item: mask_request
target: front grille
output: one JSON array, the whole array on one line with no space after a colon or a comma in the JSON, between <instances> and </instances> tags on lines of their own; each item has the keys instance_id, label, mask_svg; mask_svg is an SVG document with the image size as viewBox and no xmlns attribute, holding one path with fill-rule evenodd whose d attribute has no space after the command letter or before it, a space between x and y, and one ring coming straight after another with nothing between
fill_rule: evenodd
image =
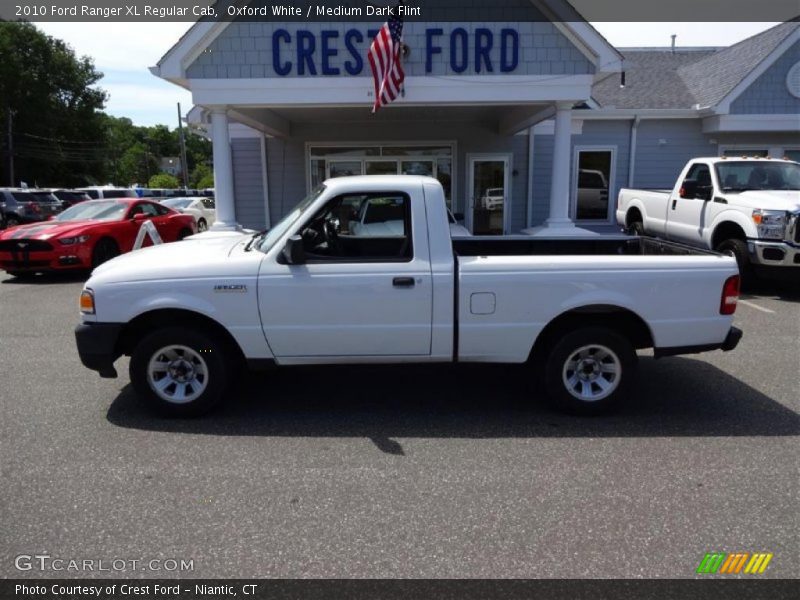
<instances>
[{"instance_id":1,"label":"front grille","mask_svg":"<svg viewBox=\"0 0 800 600\"><path fill-rule=\"evenodd\" d=\"M0 251L11 252L34 252L49 251L53 250L53 246L48 242L39 240L21 239L0 240Z\"/></svg>"},{"instance_id":2,"label":"front grille","mask_svg":"<svg viewBox=\"0 0 800 600\"><path fill-rule=\"evenodd\" d=\"M49 261L0 261L0 268L6 270L25 269L47 267L50 265Z\"/></svg>"}]
</instances>

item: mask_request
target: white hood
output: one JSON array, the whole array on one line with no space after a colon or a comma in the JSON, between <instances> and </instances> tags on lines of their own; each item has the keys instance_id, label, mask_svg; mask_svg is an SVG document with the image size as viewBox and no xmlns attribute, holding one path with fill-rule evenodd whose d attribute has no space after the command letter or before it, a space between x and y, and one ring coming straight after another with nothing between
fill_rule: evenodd
<instances>
[{"instance_id":1,"label":"white hood","mask_svg":"<svg viewBox=\"0 0 800 600\"><path fill-rule=\"evenodd\" d=\"M182 241L146 247L117 257L95 269L87 285L91 287L92 282L104 283L206 277L222 277L255 276L264 255L254 248L245 253L244 248L253 235L231 232L218 232L192 236Z\"/></svg>"},{"instance_id":2,"label":"white hood","mask_svg":"<svg viewBox=\"0 0 800 600\"><path fill-rule=\"evenodd\" d=\"M738 193L730 193L726 195L727 201L732 205L755 209L770 210L782 210L792 212L800 211L800 191L764 190L751 190Z\"/></svg>"}]
</instances>

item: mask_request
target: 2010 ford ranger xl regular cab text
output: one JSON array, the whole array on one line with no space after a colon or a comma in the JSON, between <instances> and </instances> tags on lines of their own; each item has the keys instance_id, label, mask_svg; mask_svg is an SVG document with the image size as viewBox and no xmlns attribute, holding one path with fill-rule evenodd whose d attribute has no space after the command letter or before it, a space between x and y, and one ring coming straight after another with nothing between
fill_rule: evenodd
<instances>
[{"instance_id":1,"label":"2010 ford ranger xl regular cab text","mask_svg":"<svg viewBox=\"0 0 800 600\"><path fill-rule=\"evenodd\" d=\"M366 176L329 180L317 188L269 232L253 235L231 232L207 232L179 243L150 247L116 258L94 270L80 298L82 322L75 331L81 362L104 377L115 377L114 360L130 354L129 374L136 393L160 410L175 415L199 414L221 401L239 366L318 364L460 362L531 363L531 377L542 377L549 397L566 409L594 414L617 405L632 388L637 348L654 348L657 356L735 348L742 333L731 325L738 295L738 273L733 258L662 241L627 237L567 239L451 237L442 186L434 179L412 176ZM370 207L365 229L364 202Z\"/></svg>"},{"instance_id":2,"label":"2010 ford ranger xl regular cab text","mask_svg":"<svg viewBox=\"0 0 800 600\"><path fill-rule=\"evenodd\" d=\"M756 275L755 271L800 275L800 164L790 161L759 158L722 158L695 158L685 166L672 191L622 189L618 196L617 221L633 233L652 235L733 255L737 261L744 282ZM772 267L794 267L794 269L776 269Z\"/></svg>"}]
</instances>

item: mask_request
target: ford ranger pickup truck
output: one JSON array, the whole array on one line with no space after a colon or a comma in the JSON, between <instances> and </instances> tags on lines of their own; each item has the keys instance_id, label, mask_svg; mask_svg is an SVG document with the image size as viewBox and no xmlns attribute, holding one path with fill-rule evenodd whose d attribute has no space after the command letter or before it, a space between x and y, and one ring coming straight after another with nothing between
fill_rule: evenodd
<instances>
[{"instance_id":1,"label":"ford ranger pickup truck","mask_svg":"<svg viewBox=\"0 0 800 600\"><path fill-rule=\"evenodd\" d=\"M671 191L622 189L619 194L616 214L618 223L632 233L652 235L732 255L736 258L744 283L759 274L778 273L773 267L794 267L783 274L800 275L800 163L762 158L724 158L698 158L688 162Z\"/></svg>"},{"instance_id":2,"label":"ford ranger pickup truck","mask_svg":"<svg viewBox=\"0 0 800 600\"><path fill-rule=\"evenodd\" d=\"M129 354L129 375L136 393L160 411L181 416L203 413L221 401L239 366L262 367L277 365L474 362L531 364L532 379L540 377L552 401L573 412L597 413L619 405L633 386L637 349L654 348L656 357L736 347L742 332L732 326L739 280L734 258L667 242L621 235L605 238L451 237L443 189L435 179L416 176L369 176L332 179L317 187L271 230L257 234L209 231L177 243L150 247L119 257L95 269L80 296L81 323L75 331L82 364L105 377L116 377L115 359ZM366 236L361 206L381 207L371 214Z\"/></svg>"}]
</instances>

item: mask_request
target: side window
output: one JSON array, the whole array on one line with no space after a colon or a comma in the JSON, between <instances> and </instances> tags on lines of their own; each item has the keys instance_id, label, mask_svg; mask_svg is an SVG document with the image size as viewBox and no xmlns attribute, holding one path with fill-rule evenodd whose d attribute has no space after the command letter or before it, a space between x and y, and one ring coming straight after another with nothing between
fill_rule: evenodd
<instances>
[{"instance_id":1,"label":"side window","mask_svg":"<svg viewBox=\"0 0 800 600\"><path fill-rule=\"evenodd\" d=\"M154 217L159 215L158 207L156 205L149 203L143 203L140 205L142 208L142 212L146 215L150 217Z\"/></svg>"},{"instance_id":2,"label":"side window","mask_svg":"<svg viewBox=\"0 0 800 600\"><path fill-rule=\"evenodd\" d=\"M160 205L147 205L150 206L155 210L157 215L160 216L166 215L170 213L170 211L167 207Z\"/></svg>"},{"instance_id":3,"label":"side window","mask_svg":"<svg viewBox=\"0 0 800 600\"><path fill-rule=\"evenodd\" d=\"M302 233L305 251L310 261L334 261L338 260L355 261L409 261L414 257L411 241L411 220L410 199L405 193L387 193L357 194L342 195L333 199L311 219Z\"/></svg>"},{"instance_id":4,"label":"side window","mask_svg":"<svg viewBox=\"0 0 800 600\"><path fill-rule=\"evenodd\" d=\"M694 188L695 192L691 197L705 199L710 199L713 191L712 179L708 165L698 163L691 167L683 184L686 189Z\"/></svg>"}]
</instances>

